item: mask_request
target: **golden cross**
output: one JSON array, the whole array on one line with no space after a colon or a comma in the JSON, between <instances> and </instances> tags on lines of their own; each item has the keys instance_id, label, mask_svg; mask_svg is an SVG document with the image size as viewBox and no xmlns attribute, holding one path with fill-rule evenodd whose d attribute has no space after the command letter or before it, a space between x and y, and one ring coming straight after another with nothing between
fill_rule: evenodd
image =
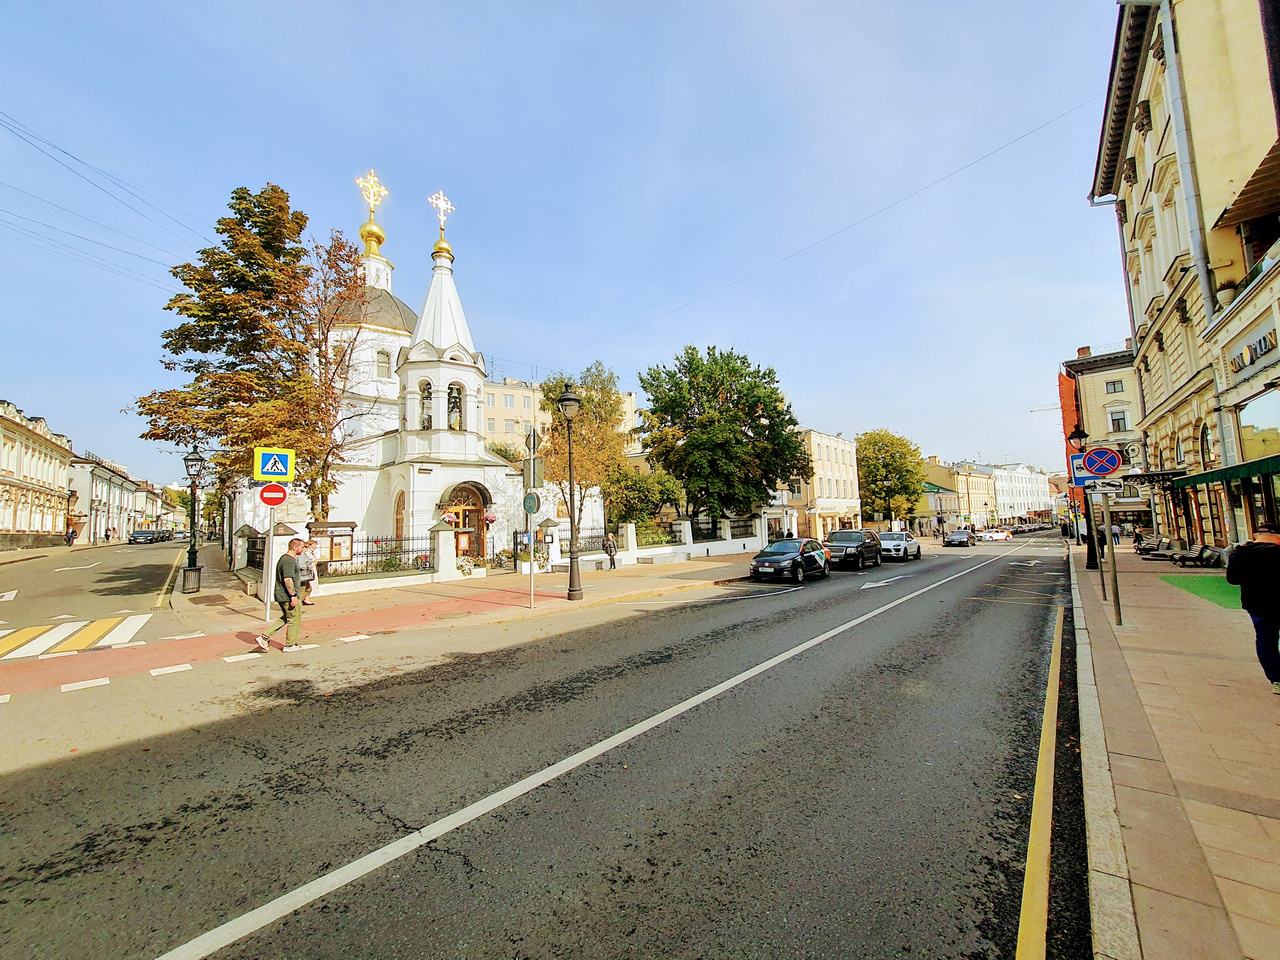
<instances>
[{"instance_id":1,"label":"golden cross","mask_svg":"<svg viewBox=\"0 0 1280 960\"><path fill-rule=\"evenodd\" d=\"M371 214L378 205L387 197L389 192L381 183L372 169L366 177L357 178L356 183L361 189L361 193L370 207Z\"/></svg>"}]
</instances>

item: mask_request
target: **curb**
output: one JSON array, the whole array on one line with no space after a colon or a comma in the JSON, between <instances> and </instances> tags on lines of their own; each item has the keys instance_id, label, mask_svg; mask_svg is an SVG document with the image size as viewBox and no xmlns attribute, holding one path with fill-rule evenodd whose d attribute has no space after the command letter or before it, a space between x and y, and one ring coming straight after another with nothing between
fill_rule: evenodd
<instances>
[{"instance_id":1,"label":"curb","mask_svg":"<svg viewBox=\"0 0 1280 960\"><path fill-rule=\"evenodd\" d=\"M1095 677L1092 649L1072 553L1068 546L1067 558L1070 574L1073 626L1075 635L1082 774L1087 838L1090 915L1094 956L1100 960L1138 960L1142 959L1127 862L1116 804L1105 733Z\"/></svg>"}]
</instances>

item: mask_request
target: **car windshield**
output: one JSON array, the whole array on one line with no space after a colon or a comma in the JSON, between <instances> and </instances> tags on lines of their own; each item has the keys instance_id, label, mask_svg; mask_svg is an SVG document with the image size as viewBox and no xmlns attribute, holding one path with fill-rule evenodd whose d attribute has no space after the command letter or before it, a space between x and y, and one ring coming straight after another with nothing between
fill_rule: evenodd
<instances>
[{"instance_id":1,"label":"car windshield","mask_svg":"<svg viewBox=\"0 0 1280 960\"><path fill-rule=\"evenodd\" d=\"M857 531L841 530L830 532L826 539L827 542L836 543L855 543L860 542L863 538L862 532Z\"/></svg>"},{"instance_id":2,"label":"car windshield","mask_svg":"<svg viewBox=\"0 0 1280 960\"><path fill-rule=\"evenodd\" d=\"M955 531L949 535L949 537L958 538L967 538L969 534L965 531Z\"/></svg>"},{"instance_id":3,"label":"car windshield","mask_svg":"<svg viewBox=\"0 0 1280 960\"><path fill-rule=\"evenodd\" d=\"M906 535L900 532L887 532L878 535L881 541L896 542L905 541Z\"/></svg>"},{"instance_id":4,"label":"car windshield","mask_svg":"<svg viewBox=\"0 0 1280 960\"><path fill-rule=\"evenodd\" d=\"M760 554L760 556L774 556L791 554L799 552L801 546L801 542L797 540L778 540L767 546Z\"/></svg>"}]
</instances>

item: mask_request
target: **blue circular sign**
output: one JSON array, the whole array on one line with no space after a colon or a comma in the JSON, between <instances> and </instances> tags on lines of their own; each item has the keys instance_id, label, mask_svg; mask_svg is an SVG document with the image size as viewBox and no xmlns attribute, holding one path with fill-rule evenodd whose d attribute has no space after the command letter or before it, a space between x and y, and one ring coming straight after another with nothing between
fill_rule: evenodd
<instances>
[{"instance_id":1,"label":"blue circular sign","mask_svg":"<svg viewBox=\"0 0 1280 960\"><path fill-rule=\"evenodd\" d=\"M1118 452L1109 448L1096 448L1085 453L1083 463L1085 470L1095 476L1106 476L1117 472L1121 465L1121 459Z\"/></svg>"}]
</instances>

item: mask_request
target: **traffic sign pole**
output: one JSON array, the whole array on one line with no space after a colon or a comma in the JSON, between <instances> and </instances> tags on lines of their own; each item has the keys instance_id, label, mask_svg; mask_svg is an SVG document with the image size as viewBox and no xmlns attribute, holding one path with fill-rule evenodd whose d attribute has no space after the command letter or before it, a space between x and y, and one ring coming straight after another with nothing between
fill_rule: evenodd
<instances>
[{"instance_id":1,"label":"traffic sign pole","mask_svg":"<svg viewBox=\"0 0 1280 960\"><path fill-rule=\"evenodd\" d=\"M1112 588L1112 596L1116 626L1122 626L1121 604L1118 581L1118 547L1111 535L1110 494L1104 493L1102 497L1105 531L1107 537L1112 540L1111 544L1112 552L1111 558Z\"/></svg>"},{"instance_id":2,"label":"traffic sign pole","mask_svg":"<svg viewBox=\"0 0 1280 960\"><path fill-rule=\"evenodd\" d=\"M275 579L270 575L272 568L272 553L274 540L275 518L275 506L269 508L269 521L264 548L263 573L262 578L264 610L264 631L270 620L270 604Z\"/></svg>"}]
</instances>

